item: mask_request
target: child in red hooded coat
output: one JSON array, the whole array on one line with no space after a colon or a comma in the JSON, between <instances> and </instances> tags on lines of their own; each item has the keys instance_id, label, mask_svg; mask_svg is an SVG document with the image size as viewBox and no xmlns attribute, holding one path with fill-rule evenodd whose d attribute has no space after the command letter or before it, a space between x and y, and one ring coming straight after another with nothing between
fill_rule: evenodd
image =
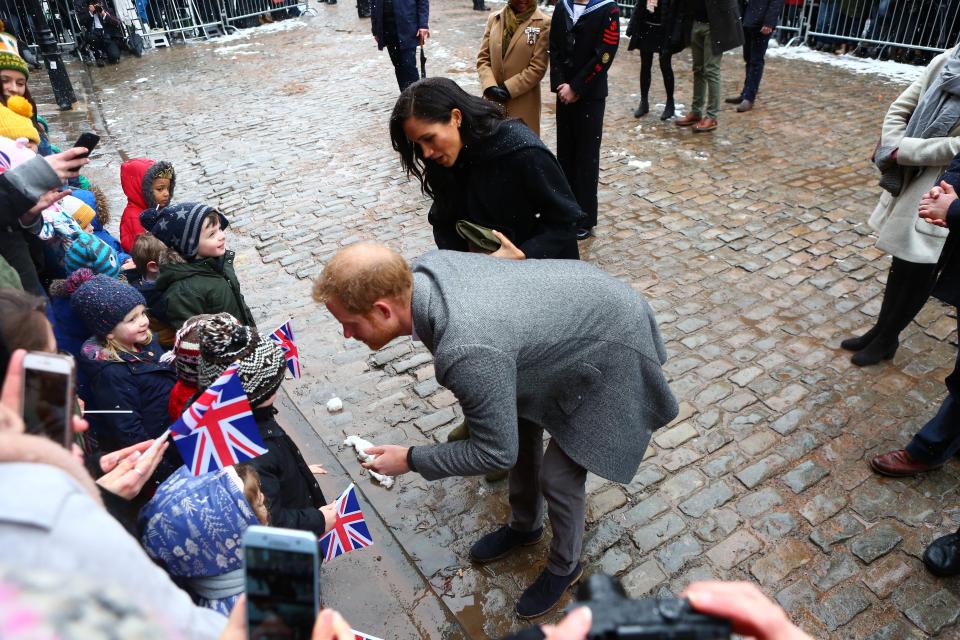
<instances>
[{"instance_id":1,"label":"child in red hooded coat","mask_svg":"<svg viewBox=\"0 0 960 640\"><path fill-rule=\"evenodd\" d=\"M124 251L129 254L137 237L146 231L140 221L140 213L146 209L162 208L168 206L172 200L176 181L175 171L171 163L164 161L157 162L144 158L135 158L122 163L120 171L121 185L128 201L121 218L120 227L120 242Z\"/></svg>"}]
</instances>

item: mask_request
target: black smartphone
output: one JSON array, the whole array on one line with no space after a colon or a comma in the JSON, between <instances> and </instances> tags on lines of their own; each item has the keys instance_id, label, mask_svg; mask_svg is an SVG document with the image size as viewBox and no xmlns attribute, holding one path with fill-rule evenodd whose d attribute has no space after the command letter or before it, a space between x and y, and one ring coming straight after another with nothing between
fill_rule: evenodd
<instances>
[{"instance_id":1,"label":"black smartphone","mask_svg":"<svg viewBox=\"0 0 960 640\"><path fill-rule=\"evenodd\" d=\"M88 149L88 152L79 157L88 157L97 146L100 140L100 136L91 132L84 132L77 140L73 146L76 147L82 147Z\"/></svg>"},{"instance_id":2,"label":"black smartphone","mask_svg":"<svg viewBox=\"0 0 960 640\"><path fill-rule=\"evenodd\" d=\"M307 532L271 527L251 526L243 534L243 543L247 606L248 636L250 640L307 640L311 639L319 602L319 555L316 537Z\"/></svg>"},{"instance_id":3,"label":"black smartphone","mask_svg":"<svg viewBox=\"0 0 960 640\"><path fill-rule=\"evenodd\" d=\"M28 352L24 358L22 398L23 418L28 433L45 436L68 448L73 440L71 422L73 403L75 372L73 357L63 355L35 352Z\"/></svg>"}]
</instances>

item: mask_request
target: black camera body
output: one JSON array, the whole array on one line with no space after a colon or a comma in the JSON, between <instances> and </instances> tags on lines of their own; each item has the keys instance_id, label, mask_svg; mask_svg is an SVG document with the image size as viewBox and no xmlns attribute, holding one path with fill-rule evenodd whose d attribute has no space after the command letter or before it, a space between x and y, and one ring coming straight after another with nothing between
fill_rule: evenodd
<instances>
[{"instance_id":1,"label":"black camera body","mask_svg":"<svg viewBox=\"0 0 960 640\"><path fill-rule=\"evenodd\" d=\"M580 584L577 594L577 602L572 608L582 605L588 605L592 614L592 623L588 638L592 640L728 640L731 636L731 626L728 620L713 617L693 611L687 600L674 598L648 598L633 600L627 597L621 584L615 578L596 573Z\"/></svg>"}]
</instances>

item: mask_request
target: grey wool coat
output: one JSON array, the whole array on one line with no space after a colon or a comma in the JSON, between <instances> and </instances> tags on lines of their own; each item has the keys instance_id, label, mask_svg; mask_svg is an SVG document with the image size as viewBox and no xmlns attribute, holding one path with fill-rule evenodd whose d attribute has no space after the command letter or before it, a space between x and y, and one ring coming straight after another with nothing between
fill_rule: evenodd
<instances>
[{"instance_id":1,"label":"grey wool coat","mask_svg":"<svg viewBox=\"0 0 960 640\"><path fill-rule=\"evenodd\" d=\"M470 440L415 447L410 456L416 470L428 480L457 475L476 475L513 467L518 453L518 417L543 427L570 458L593 473L616 482L629 483L635 475L653 431L672 421L679 408L660 367L667 356L653 313L644 299L626 284L583 262L568 260L511 261L462 252L433 251L415 262L412 307L414 332L434 355L437 380L457 396L470 428Z\"/></svg>"}]
</instances>

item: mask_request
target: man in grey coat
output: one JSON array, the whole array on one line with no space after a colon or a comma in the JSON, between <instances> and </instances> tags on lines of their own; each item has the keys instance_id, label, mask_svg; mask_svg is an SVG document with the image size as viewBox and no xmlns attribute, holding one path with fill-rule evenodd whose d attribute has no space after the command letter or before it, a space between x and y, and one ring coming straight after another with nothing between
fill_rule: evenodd
<instances>
[{"instance_id":1,"label":"man in grey coat","mask_svg":"<svg viewBox=\"0 0 960 640\"><path fill-rule=\"evenodd\" d=\"M585 262L561 260L512 261L459 252L432 251L415 262L412 270L400 255L381 245L362 243L343 249L328 263L314 287L314 299L324 304L342 325L345 337L358 339L376 350L402 334L421 340L434 356L437 380L456 395L471 431L469 440L412 447L389 445L367 450L378 457L365 466L380 473L396 476L413 470L429 480L452 476L480 475L509 468L510 523L478 540L469 552L476 562L489 562L542 539L544 499L549 508L553 533L547 567L517 602L517 614L528 619L551 611L582 574L580 559L585 522L585 481L587 471L620 483L632 482L653 431L672 421L679 409L661 369L667 356L651 308L628 286ZM544 453L543 429L551 436Z\"/></svg>"}]
</instances>

